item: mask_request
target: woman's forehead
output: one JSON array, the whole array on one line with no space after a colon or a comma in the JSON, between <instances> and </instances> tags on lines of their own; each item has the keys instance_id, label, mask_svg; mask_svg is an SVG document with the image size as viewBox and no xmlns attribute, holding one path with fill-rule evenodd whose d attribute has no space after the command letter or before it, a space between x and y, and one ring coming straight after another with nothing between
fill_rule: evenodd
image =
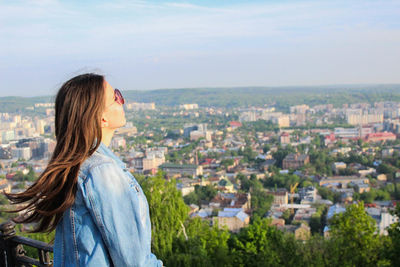
<instances>
[{"instance_id":1,"label":"woman's forehead","mask_svg":"<svg viewBox=\"0 0 400 267\"><path fill-rule=\"evenodd\" d=\"M112 101L114 101L114 90L109 83L105 81L105 91L106 103L108 103Z\"/></svg>"}]
</instances>

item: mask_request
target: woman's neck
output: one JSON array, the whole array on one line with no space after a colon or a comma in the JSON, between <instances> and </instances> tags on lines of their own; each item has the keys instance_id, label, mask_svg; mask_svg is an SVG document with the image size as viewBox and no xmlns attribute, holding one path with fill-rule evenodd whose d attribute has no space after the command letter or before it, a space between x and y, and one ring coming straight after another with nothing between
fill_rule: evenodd
<instances>
[{"instance_id":1,"label":"woman's neck","mask_svg":"<svg viewBox=\"0 0 400 267\"><path fill-rule=\"evenodd\" d=\"M103 128L102 131L102 138L101 142L105 144L108 147L110 144L115 131L116 130L106 129Z\"/></svg>"}]
</instances>

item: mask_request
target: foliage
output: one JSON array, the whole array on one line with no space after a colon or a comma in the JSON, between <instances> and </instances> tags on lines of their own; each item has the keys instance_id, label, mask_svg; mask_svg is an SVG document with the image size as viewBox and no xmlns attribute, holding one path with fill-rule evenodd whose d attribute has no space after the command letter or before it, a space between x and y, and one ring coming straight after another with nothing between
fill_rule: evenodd
<instances>
[{"instance_id":1,"label":"foliage","mask_svg":"<svg viewBox=\"0 0 400 267\"><path fill-rule=\"evenodd\" d=\"M331 238L329 244L331 253L330 262L331 266L377 266L379 261L379 252L381 247L381 243L378 235L375 233L377 228L375 220L366 213L363 202L359 202L358 204L349 205L344 213L336 214L333 217L330 222L330 234Z\"/></svg>"},{"instance_id":2,"label":"foliage","mask_svg":"<svg viewBox=\"0 0 400 267\"><path fill-rule=\"evenodd\" d=\"M360 194L355 193L353 197L357 200L362 200L366 203L371 203L376 200L383 201L387 201L391 199L390 192L386 191L386 190L371 188L369 192L364 192Z\"/></svg>"},{"instance_id":3,"label":"foliage","mask_svg":"<svg viewBox=\"0 0 400 267\"><path fill-rule=\"evenodd\" d=\"M330 188L322 187L322 186L317 188L318 190L318 194L324 199L332 201L334 203L335 203L339 202L341 198L341 194L339 192L335 192L329 189Z\"/></svg>"},{"instance_id":4,"label":"foliage","mask_svg":"<svg viewBox=\"0 0 400 267\"><path fill-rule=\"evenodd\" d=\"M300 255L298 252L298 247L300 244L295 241L293 236L285 234L274 226L271 226L268 219L261 219L260 217L256 216L252 224L247 227L242 229L238 234L232 236L229 241L233 266L296 266L301 263Z\"/></svg>"},{"instance_id":5,"label":"foliage","mask_svg":"<svg viewBox=\"0 0 400 267\"><path fill-rule=\"evenodd\" d=\"M187 239L182 236L178 237L174 240L173 251L173 256L165 260L164 263L167 266L230 266L231 258L230 260L229 253L228 240L230 237L229 231L221 229L215 226L211 228L208 223L198 218L190 219L185 223Z\"/></svg>"},{"instance_id":6,"label":"foliage","mask_svg":"<svg viewBox=\"0 0 400 267\"><path fill-rule=\"evenodd\" d=\"M184 202L180 192L176 188L176 182L174 181L168 182L163 176L163 172L158 172L156 176L146 178L135 175L140 183L147 198L150 210L150 215L152 226L152 250L159 258L163 259L171 257L173 242L176 237L182 233L182 227L188 216L188 208Z\"/></svg>"},{"instance_id":7,"label":"foliage","mask_svg":"<svg viewBox=\"0 0 400 267\"><path fill-rule=\"evenodd\" d=\"M392 266L400 266L400 253L399 255L400 247L400 205L398 204L397 204L394 210L390 213L397 218L397 222L393 223L388 229L388 232L391 243L386 247L388 254L388 258L391 260Z\"/></svg>"},{"instance_id":8,"label":"foliage","mask_svg":"<svg viewBox=\"0 0 400 267\"><path fill-rule=\"evenodd\" d=\"M201 202L204 201L208 203L209 201L215 197L217 193L217 189L212 185L201 186L199 185L195 185L195 191L188 194L189 195L184 196L184 200L187 205L194 204L201 206Z\"/></svg>"},{"instance_id":9,"label":"foliage","mask_svg":"<svg viewBox=\"0 0 400 267\"><path fill-rule=\"evenodd\" d=\"M55 235L55 231L53 231L49 233L35 233L21 232L20 225L17 225L16 230L17 228L17 235L19 235L32 239L44 242L50 244L54 242ZM24 246L24 251L25 249L27 257L37 258L39 257L38 250L35 248L25 245Z\"/></svg>"},{"instance_id":10,"label":"foliage","mask_svg":"<svg viewBox=\"0 0 400 267\"><path fill-rule=\"evenodd\" d=\"M273 157L276 161L276 166L282 168L282 162L283 160L288 154L293 153L295 152L294 148L289 145L288 144L285 148L279 147L278 146L278 150L272 154Z\"/></svg>"},{"instance_id":11,"label":"foliage","mask_svg":"<svg viewBox=\"0 0 400 267\"><path fill-rule=\"evenodd\" d=\"M264 180L264 186L268 188L273 188L277 187L278 188L285 188L290 191L290 186L296 183L300 183L302 180L299 176L292 174L274 174L273 176L268 178Z\"/></svg>"}]
</instances>

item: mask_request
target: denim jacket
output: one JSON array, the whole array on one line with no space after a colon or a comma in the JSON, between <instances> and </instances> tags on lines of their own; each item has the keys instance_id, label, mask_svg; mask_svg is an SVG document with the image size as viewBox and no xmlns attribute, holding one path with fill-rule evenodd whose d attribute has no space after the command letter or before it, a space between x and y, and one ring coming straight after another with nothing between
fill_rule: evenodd
<instances>
[{"instance_id":1,"label":"denim jacket","mask_svg":"<svg viewBox=\"0 0 400 267\"><path fill-rule=\"evenodd\" d=\"M131 173L126 169L126 165L102 142L96 152L81 164L78 179L76 196L74 204L64 212L63 218L57 226L54 245L54 266L93 266L97 267L106 266L162 266L162 261L158 260L155 255L151 253L151 227L148 203L141 187Z\"/></svg>"}]
</instances>

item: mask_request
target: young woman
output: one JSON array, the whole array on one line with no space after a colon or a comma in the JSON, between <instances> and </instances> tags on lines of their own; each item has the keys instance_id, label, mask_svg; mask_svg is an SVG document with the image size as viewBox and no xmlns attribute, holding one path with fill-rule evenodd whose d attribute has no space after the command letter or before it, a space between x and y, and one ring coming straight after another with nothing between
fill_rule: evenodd
<instances>
[{"instance_id":1,"label":"young woman","mask_svg":"<svg viewBox=\"0 0 400 267\"><path fill-rule=\"evenodd\" d=\"M162 262L151 253L151 227L148 203L140 186L121 160L108 148L115 130L126 123L123 107L124 99L120 91L111 87L100 74L84 74L73 78L62 85L57 94L55 104L55 131L57 142L55 149L47 167L35 183L24 192L17 194L7 194L8 198L14 203L23 203L27 205L15 211L27 211L24 217L14 220L19 223L37 223L34 232L49 232L56 229L54 245L54 266L162 266Z\"/></svg>"}]
</instances>

